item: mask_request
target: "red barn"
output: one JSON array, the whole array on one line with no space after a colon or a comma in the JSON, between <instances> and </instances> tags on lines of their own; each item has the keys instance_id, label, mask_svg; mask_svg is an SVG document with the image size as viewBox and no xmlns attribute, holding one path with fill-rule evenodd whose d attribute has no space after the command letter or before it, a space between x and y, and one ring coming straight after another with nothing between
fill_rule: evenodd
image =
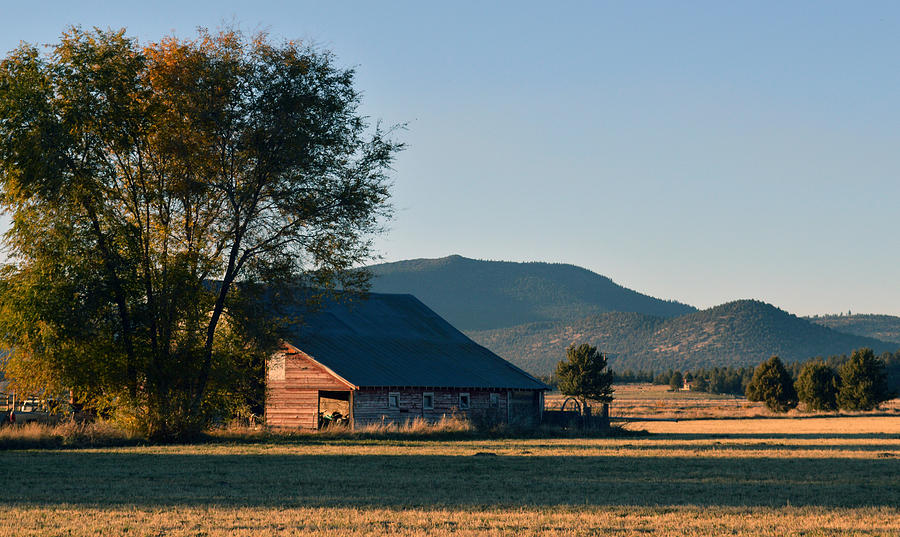
<instances>
[{"instance_id":1,"label":"red barn","mask_svg":"<svg viewBox=\"0 0 900 537\"><path fill-rule=\"evenodd\" d=\"M330 301L314 313L303 317L280 351L267 362L266 421L269 426L313 429L319 427L319 415L337 411L348 417L352 427L373 423L400 422L418 418L433 421L447 415L463 416L482 423L506 423L517 426L534 426L540 423L543 409L543 394L549 387L467 337L411 295L371 294L364 300L352 302Z\"/></svg>"}]
</instances>

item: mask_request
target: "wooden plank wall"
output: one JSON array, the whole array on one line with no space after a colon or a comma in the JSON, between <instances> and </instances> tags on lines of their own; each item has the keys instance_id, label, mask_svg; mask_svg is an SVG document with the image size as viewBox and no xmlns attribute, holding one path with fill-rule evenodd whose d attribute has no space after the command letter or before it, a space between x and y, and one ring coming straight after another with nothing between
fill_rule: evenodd
<instances>
[{"instance_id":1,"label":"wooden plank wall","mask_svg":"<svg viewBox=\"0 0 900 537\"><path fill-rule=\"evenodd\" d=\"M418 418L433 422L439 420L443 417L456 415L480 423L505 423L507 419L507 390L445 389L407 388L402 389L380 388L362 388L354 394L353 407L354 427L383 423L401 423ZM423 405L423 396L424 392L433 392L435 397L433 410L424 410ZM396 392L400 394L400 402L399 409L388 408L388 393ZM470 409L461 411L458 407L460 393L470 393ZM490 407L490 393L498 393L498 407Z\"/></svg>"},{"instance_id":2,"label":"wooden plank wall","mask_svg":"<svg viewBox=\"0 0 900 537\"><path fill-rule=\"evenodd\" d=\"M340 391L350 391L349 387L303 353L285 349L270 358L267 371L266 408L266 422L268 426L276 427L316 429L318 425L319 402L318 395L319 390ZM284 360L283 379L277 367L271 367L280 359ZM270 374L274 371L278 372L274 375Z\"/></svg>"}]
</instances>

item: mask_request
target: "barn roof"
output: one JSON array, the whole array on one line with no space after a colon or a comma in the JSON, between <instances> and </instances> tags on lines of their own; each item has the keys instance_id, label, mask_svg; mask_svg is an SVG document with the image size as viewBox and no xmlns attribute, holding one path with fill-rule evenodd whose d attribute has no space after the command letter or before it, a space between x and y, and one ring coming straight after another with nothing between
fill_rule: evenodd
<instances>
[{"instance_id":1,"label":"barn roof","mask_svg":"<svg viewBox=\"0 0 900 537\"><path fill-rule=\"evenodd\" d=\"M308 355L347 381L359 387L423 386L434 387L535 389L549 389L546 385L467 337L413 296L406 294L383 294L369 293L365 299L347 300L326 300L315 313L305 313L305 306L297 306L292 313L299 320L291 326L287 342Z\"/></svg>"}]
</instances>

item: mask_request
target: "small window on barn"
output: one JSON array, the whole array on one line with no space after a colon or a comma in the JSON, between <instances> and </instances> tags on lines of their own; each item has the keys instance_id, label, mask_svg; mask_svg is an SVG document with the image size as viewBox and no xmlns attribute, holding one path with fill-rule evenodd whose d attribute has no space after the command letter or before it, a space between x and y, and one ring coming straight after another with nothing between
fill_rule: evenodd
<instances>
[{"instance_id":1,"label":"small window on barn","mask_svg":"<svg viewBox=\"0 0 900 537\"><path fill-rule=\"evenodd\" d=\"M399 400L400 394L397 392L390 392L388 395L388 408L393 409L399 409Z\"/></svg>"},{"instance_id":2,"label":"small window on barn","mask_svg":"<svg viewBox=\"0 0 900 537\"><path fill-rule=\"evenodd\" d=\"M269 359L269 364L268 376L269 380L285 380L285 355L280 353L273 356Z\"/></svg>"},{"instance_id":3,"label":"small window on barn","mask_svg":"<svg viewBox=\"0 0 900 537\"><path fill-rule=\"evenodd\" d=\"M470 408L470 397L469 393L459 393L459 410L466 410Z\"/></svg>"},{"instance_id":4,"label":"small window on barn","mask_svg":"<svg viewBox=\"0 0 900 537\"><path fill-rule=\"evenodd\" d=\"M497 393L491 393L490 396L490 407L493 408L499 408L499 394Z\"/></svg>"},{"instance_id":5,"label":"small window on barn","mask_svg":"<svg viewBox=\"0 0 900 537\"><path fill-rule=\"evenodd\" d=\"M423 395L423 408L427 410L434 409L434 392L425 392Z\"/></svg>"}]
</instances>

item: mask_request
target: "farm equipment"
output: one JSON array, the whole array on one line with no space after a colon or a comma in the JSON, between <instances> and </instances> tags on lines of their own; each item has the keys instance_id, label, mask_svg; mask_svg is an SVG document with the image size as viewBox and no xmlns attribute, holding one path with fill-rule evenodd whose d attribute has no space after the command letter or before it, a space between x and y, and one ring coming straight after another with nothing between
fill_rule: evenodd
<instances>
[{"instance_id":1,"label":"farm equipment","mask_svg":"<svg viewBox=\"0 0 900 537\"><path fill-rule=\"evenodd\" d=\"M338 411L327 413L319 413L319 427L320 429L338 425L345 426L349 425L349 416L345 416Z\"/></svg>"},{"instance_id":2,"label":"farm equipment","mask_svg":"<svg viewBox=\"0 0 900 537\"><path fill-rule=\"evenodd\" d=\"M33 422L40 423L57 423L64 415L72 413L67 411L68 404L55 399L26 398L18 402L14 394L4 396L0 394L0 402L4 403L0 412L0 418L3 424L9 424L22 425Z\"/></svg>"}]
</instances>

